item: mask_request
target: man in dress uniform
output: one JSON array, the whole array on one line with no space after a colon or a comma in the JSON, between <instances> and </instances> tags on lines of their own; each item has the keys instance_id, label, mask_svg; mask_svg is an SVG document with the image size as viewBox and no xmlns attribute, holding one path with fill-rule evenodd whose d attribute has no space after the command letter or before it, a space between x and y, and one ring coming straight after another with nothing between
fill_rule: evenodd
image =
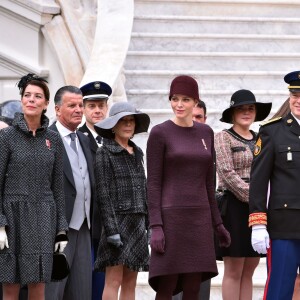
<instances>
[{"instance_id":1,"label":"man in dress uniform","mask_svg":"<svg viewBox=\"0 0 300 300\"><path fill-rule=\"evenodd\" d=\"M252 228L252 245L255 251L262 254L267 253L268 272L264 300L287 300L292 299L295 280L300 262L300 145L300 70L287 74L284 78L285 82L289 84L288 88L290 93L289 102L291 112L284 118L277 118L266 122L261 126L256 143L251 173L249 197L249 207L250 211L249 224Z\"/></svg>"},{"instance_id":2,"label":"man in dress uniform","mask_svg":"<svg viewBox=\"0 0 300 300\"><path fill-rule=\"evenodd\" d=\"M112 90L110 86L104 82L99 81L95 81L86 84L80 88L82 92L83 97L84 113L86 120L85 124L78 129L90 139L90 146L94 161L95 163L96 154L98 147L101 147L104 139L97 134L93 125L102 120L106 117L108 106L107 102L112 92ZM93 272L92 279L92 300L97 300L102 299L102 295L104 287L105 272ZM93 264L96 258L98 246L101 233L100 231L92 230L92 244ZM94 224L97 223L94 227L101 228L100 221L100 214L98 208L94 207L93 216Z\"/></svg>"},{"instance_id":3,"label":"man in dress uniform","mask_svg":"<svg viewBox=\"0 0 300 300\"><path fill-rule=\"evenodd\" d=\"M98 81L94 81L96 82L91 82L85 85L80 88L83 95L84 113L86 120L85 124L78 129L89 137L90 141L91 151L92 149L93 158L95 159L96 152L99 146L101 146L103 142L103 138L99 137L94 128L94 124L104 119L106 116L108 109L108 105L107 101L112 92L112 90L110 86L104 82Z\"/></svg>"},{"instance_id":4,"label":"man in dress uniform","mask_svg":"<svg viewBox=\"0 0 300 300\"><path fill-rule=\"evenodd\" d=\"M94 189L95 185L94 178L94 166L88 138L81 132L77 131L77 127L81 123L83 114L83 99L81 90L74 86L64 86L57 91L54 99L57 122L49 128L60 133L64 146L63 157L64 189L66 209L66 215L69 226L69 230L68 234L69 242L64 252L70 265L70 272L67 278L59 282L53 282L46 285L46 300L76 300L91 299L92 293L92 265L91 240L90 231L94 225L91 217L95 201L95 196Z\"/></svg>"}]
</instances>

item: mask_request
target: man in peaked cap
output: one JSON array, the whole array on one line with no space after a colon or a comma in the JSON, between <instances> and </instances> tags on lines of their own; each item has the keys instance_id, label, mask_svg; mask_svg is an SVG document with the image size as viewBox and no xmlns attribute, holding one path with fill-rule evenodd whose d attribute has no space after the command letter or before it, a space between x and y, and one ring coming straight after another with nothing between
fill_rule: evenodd
<instances>
[{"instance_id":1,"label":"man in peaked cap","mask_svg":"<svg viewBox=\"0 0 300 300\"><path fill-rule=\"evenodd\" d=\"M289 84L288 88L290 93L289 99L290 113L285 117L272 119L261 126L257 139L251 171L249 198L249 224L252 228L252 246L256 252L263 254L267 253L268 273L265 291L264 299L271 300L292 299L295 281L300 263L300 167L300 70L287 74L284 78L285 82Z\"/></svg>"},{"instance_id":2,"label":"man in peaked cap","mask_svg":"<svg viewBox=\"0 0 300 300\"><path fill-rule=\"evenodd\" d=\"M112 92L112 90L110 86L104 82L99 81L95 81L86 84L80 88L82 92L83 96L84 113L86 120L85 124L78 130L82 132L90 139L90 146L94 161L95 161L96 153L98 147L102 146L103 140L96 132L94 129L94 124L106 118L108 108L108 104L107 102ZM92 285L92 300L97 300L102 299L102 295L104 286L104 282L105 274L98 272L93 272ZM100 236L100 232L92 232L93 244L93 263L97 255L97 250ZM95 228L101 228L100 225L100 214L98 209L95 209L93 213L93 219L99 223Z\"/></svg>"},{"instance_id":3,"label":"man in peaked cap","mask_svg":"<svg viewBox=\"0 0 300 300\"><path fill-rule=\"evenodd\" d=\"M95 81L86 84L80 88L82 92L83 96L84 109L84 113L86 120L85 124L78 129L89 137L93 158L95 159L96 152L98 147L102 145L103 139L98 135L94 129L94 124L102 120L106 117L108 106L107 101L112 92L112 90L110 86L104 82L99 81Z\"/></svg>"}]
</instances>

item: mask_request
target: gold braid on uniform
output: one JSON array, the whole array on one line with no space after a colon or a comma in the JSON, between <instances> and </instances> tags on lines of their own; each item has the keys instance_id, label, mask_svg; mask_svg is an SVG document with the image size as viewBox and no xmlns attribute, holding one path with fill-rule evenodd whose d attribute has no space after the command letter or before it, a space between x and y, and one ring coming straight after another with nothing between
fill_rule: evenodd
<instances>
[{"instance_id":1,"label":"gold braid on uniform","mask_svg":"<svg viewBox=\"0 0 300 300\"><path fill-rule=\"evenodd\" d=\"M258 213L253 213L249 215L249 227L251 227L251 226L259 224L260 225L267 225L267 214L265 213L260 212Z\"/></svg>"}]
</instances>

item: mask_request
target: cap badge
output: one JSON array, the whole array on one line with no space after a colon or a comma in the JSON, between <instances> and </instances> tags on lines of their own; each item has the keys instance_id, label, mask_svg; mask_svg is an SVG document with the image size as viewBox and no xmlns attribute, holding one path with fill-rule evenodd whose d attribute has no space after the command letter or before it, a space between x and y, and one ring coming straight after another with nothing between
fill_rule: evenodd
<instances>
[{"instance_id":1,"label":"cap badge","mask_svg":"<svg viewBox=\"0 0 300 300\"><path fill-rule=\"evenodd\" d=\"M99 82L95 82L94 85L95 90L96 89L100 89L100 85L101 86Z\"/></svg>"},{"instance_id":2,"label":"cap badge","mask_svg":"<svg viewBox=\"0 0 300 300\"><path fill-rule=\"evenodd\" d=\"M300 71L298 74L298 79L300 79Z\"/></svg>"},{"instance_id":3,"label":"cap badge","mask_svg":"<svg viewBox=\"0 0 300 300\"><path fill-rule=\"evenodd\" d=\"M234 101L231 101L230 104L230 106L233 106L234 105Z\"/></svg>"},{"instance_id":4,"label":"cap badge","mask_svg":"<svg viewBox=\"0 0 300 300\"><path fill-rule=\"evenodd\" d=\"M289 124L291 124L293 121L293 119L288 119L287 122Z\"/></svg>"}]
</instances>

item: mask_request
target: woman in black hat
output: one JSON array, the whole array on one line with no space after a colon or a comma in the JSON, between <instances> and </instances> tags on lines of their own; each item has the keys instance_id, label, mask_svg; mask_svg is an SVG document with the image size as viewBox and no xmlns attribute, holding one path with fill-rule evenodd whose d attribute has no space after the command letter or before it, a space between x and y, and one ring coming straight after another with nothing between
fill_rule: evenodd
<instances>
[{"instance_id":1,"label":"woman in black hat","mask_svg":"<svg viewBox=\"0 0 300 300\"><path fill-rule=\"evenodd\" d=\"M119 102L112 106L109 113L109 118L95 124L95 129L99 135L106 139L102 147L98 148L96 155L96 176L97 200L100 211L103 226L95 266L96 271L106 271L105 284L102 299L118 299L118 293L121 286L120 299L134 299L136 282L138 271L148 271L148 265L149 255L147 233L148 227L146 181L143 159L143 151L130 140L136 134L147 131L150 121L149 116L136 110L129 102Z\"/></svg>"},{"instance_id":2,"label":"woman in black hat","mask_svg":"<svg viewBox=\"0 0 300 300\"><path fill-rule=\"evenodd\" d=\"M271 103L263 103L257 102L253 93L248 90L239 90L233 94L231 98L230 107L223 111L221 121L233 125L230 129L221 131L215 135L215 144L217 167L218 181L219 179L218 190L225 191L227 202L227 207L223 221L225 226L231 234L232 242L229 248L216 247L217 259L224 260L224 274L222 286L222 294L224 300L240 299L247 300L252 299L252 277L255 269L259 263L260 255L253 250L251 243L251 230L248 226L249 206L249 178L254 148L256 137L256 133L250 130L250 126L256 121L261 121L267 117L271 109Z\"/></svg>"}]
</instances>

